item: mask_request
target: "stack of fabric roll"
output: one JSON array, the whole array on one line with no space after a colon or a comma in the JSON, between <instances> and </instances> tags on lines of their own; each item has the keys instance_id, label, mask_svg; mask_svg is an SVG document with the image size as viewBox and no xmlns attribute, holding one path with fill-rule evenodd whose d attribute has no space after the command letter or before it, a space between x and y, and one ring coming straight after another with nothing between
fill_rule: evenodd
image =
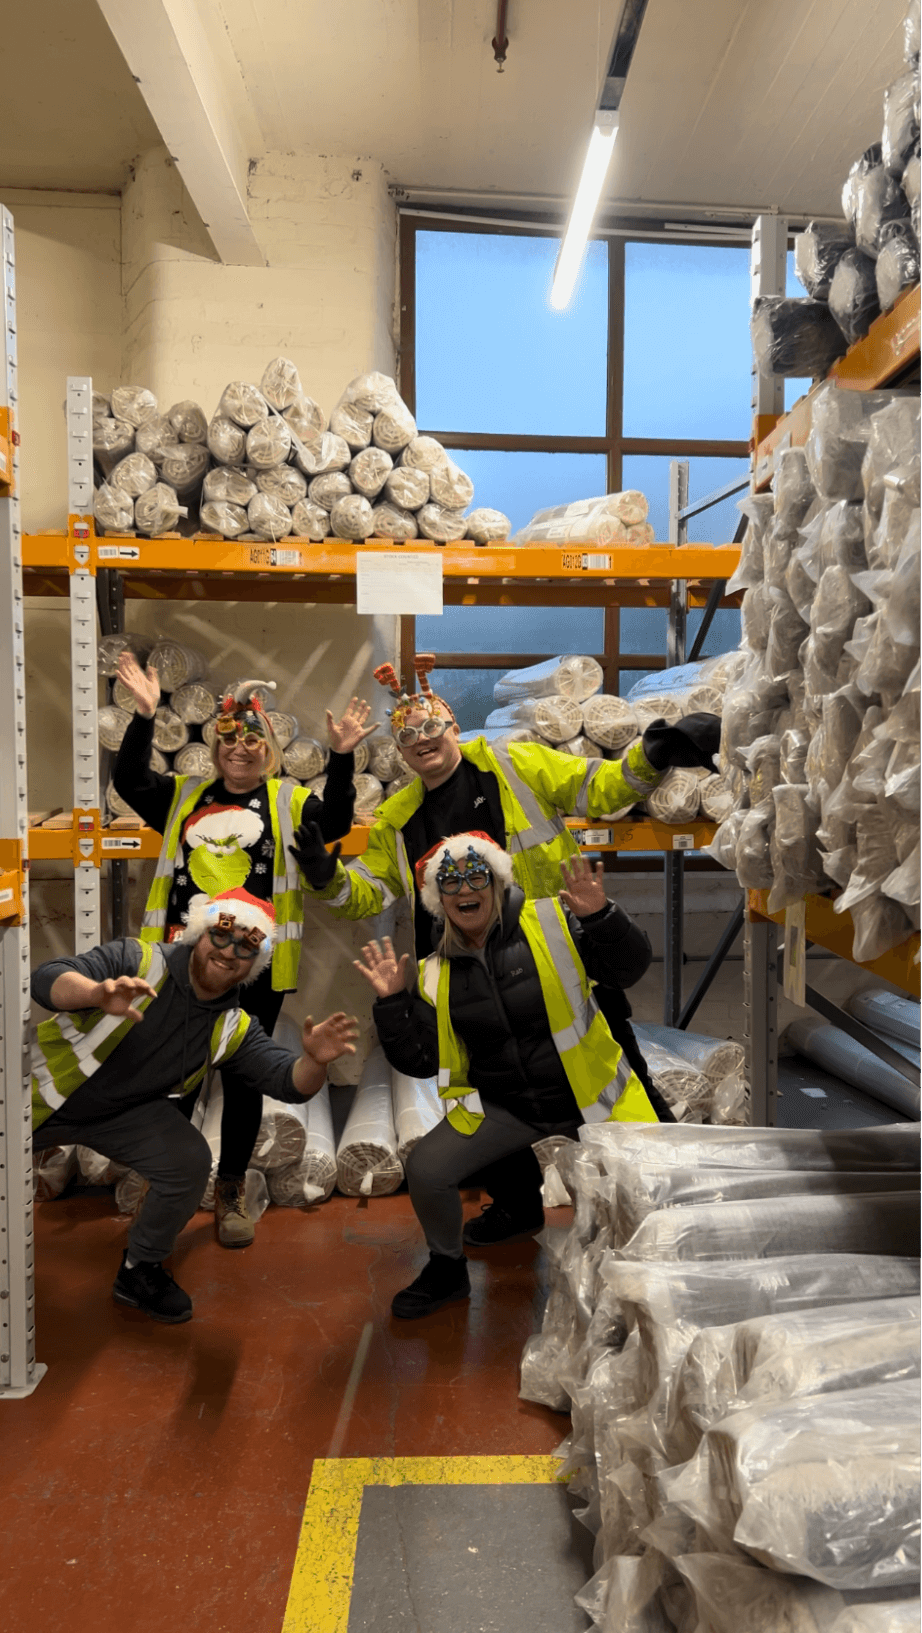
<instances>
[{"instance_id":1,"label":"stack of fabric roll","mask_svg":"<svg viewBox=\"0 0 922 1633\"><path fill-rule=\"evenodd\" d=\"M99 476L93 511L101 532L163 534L182 524L185 532L203 531L229 539L276 544L288 538L318 542L328 537L359 541L374 537L403 542L419 537L442 544L466 540L481 546L509 536L509 518L485 506L471 510L474 484L434 438L421 436L392 379L376 371L351 380L329 417L303 388L295 364L280 356L269 363L260 382L230 381L209 420L197 403L179 403L162 415L154 394L143 387L119 387L109 398L93 393L94 456Z\"/></svg>"}]
</instances>

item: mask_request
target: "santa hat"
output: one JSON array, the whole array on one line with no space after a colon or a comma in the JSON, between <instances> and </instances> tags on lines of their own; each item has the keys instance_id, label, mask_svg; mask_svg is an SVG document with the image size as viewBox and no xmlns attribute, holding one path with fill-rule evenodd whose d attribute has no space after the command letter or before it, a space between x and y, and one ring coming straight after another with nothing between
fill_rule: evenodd
<instances>
[{"instance_id":1,"label":"santa hat","mask_svg":"<svg viewBox=\"0 0 922 1633\"><path fill-rule=\"evenodd\" d=\"M473 865L474 857L482 861L505 889L513 881L512 857L484 832L476 830L442 839L415 864L415 875L423 905L434 917L445 918L436 876L448 858L456 867Z\"/></svg>"},{"instance_id":2,"label":"santa hat","mask_svg":"<svg viewBox=\"0 0 922 1633\"><path fill-rule=\"evenodd\" d=\"M276 931L275 914L271 902L258 899L243 888L237 888L209 897L203 893L191 897L186 915L186 928L179 939L186 944L196 944L205 932L212 929L261 932L257 954L251 961L239 960L242 969L241 984L249 984L270 964Z\"/></svg>"}]
</instances>

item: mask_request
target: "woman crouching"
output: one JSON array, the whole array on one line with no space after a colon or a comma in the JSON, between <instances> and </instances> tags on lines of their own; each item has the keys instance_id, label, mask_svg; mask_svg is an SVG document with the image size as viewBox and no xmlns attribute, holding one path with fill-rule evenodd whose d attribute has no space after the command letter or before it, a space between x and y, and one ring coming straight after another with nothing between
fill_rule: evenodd
<instances>
[{"instance_id":1,"label":"woman crouching","mask_svg":"<svg viewBox=\"0 0 922 1633\"><path fill-rule=\"evenodd\" d=\"M538 1164L530 1147L552 1133L577 1138L580 1122L659 1120L640 1074L646 1075L631 1032L624 988L639 980L652 960L648 939L619 906L606 900L601 862L594 870L581 856L562 866L563 887L558 899L528 900L512 880L512 858L483 833L470 832L442 840L417 863L416 876L424 906L444 924L438 950L420 962L418 983L411 992L405 986L406 955L397 960L390 941L369 943L356 963L375 991L374 1022L390 1065L411 1077L437 1076L448 1114L412 1151L405 1166L411 1199L431 1253L417 1280L393 1299L392 1314L405 1320L422 1316L471 1294L463 1243L483 1246L536 1232L543 1223ZM493 1206L464 1228L459 1187L476 1173L494 1199Z\"/></svg>"}]
</instances>

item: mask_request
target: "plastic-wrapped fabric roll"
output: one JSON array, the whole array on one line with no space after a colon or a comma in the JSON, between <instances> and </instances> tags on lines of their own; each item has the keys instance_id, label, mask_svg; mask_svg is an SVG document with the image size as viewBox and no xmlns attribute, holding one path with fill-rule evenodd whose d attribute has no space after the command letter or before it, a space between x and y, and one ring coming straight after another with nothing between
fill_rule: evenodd
<instances>
[{"instance_id":1,"label":"plastic-wrapped fabric roll","mask_svg":"<svg viewBox=\"0 0 922 1633\"><path fill-rule=\"evenodd\" d=\"M269 469L262 469L256 479L256 484L259 490L275 498L288 507L293 507L305 499L307 491L307 482L305 477L297 467L290 465L282 465Z\"/></svg>"},{"instance_id":2,"label":"plastic-wrapped fabric roll","mask_svg":"<svg viewBox=\"0 0 922 1633\"><path fill-rule=\"evenodd\" d=\"M366 813L374 810L382 801L384 797L384 786L378 778L371 774L364 772L355 774L354 783L356 794L355 801L356 811Z\"/></svg>"},{"instance_id":3,"label":"plastic-wrapped fabric roll","mask_svg":"<svg viewBox=\"0 0 922 1633\"><path fill-rule=\"evenodd\" d=\"M229 539L235 539L245 532L249 526L247 510L234 503L220 501L203 503L199 511L200 521L203 527Z\"/></svg>"},{"instance_id":4,"label":"plastic-wrapped fabric roll","mask_svg":"<svg viewBox=\"0 0 922 1633\"><path fill-rule=\"evenodd\" d=\"M920 153L918 147L909 159L903 174L901 185L910 208L910 220L918 242L922 231L922 224L920 224L920 189L922 189L922 165L920 165Z\"/></svg>"},{"instance_id":5,"label":"plastic-wrapped fabric roll","mask_svg":"<svg viewBox=\"0 0 922 1633\"><path fill-rule=\"evenodd\" d=\"M676 724L684 712L681 702L677 701L674 697L662 694L651 694L629 699L636 719L638 732L642 735L646 728L656 720L665 720L668 725Z\"/></svg>"},{"instance_id":6,"label":"plastic-wrapped fabric roll","mask_svg":"<svg viewBox=\"0 0 922 1633\"><path fill-rule=\"evenodd\" d=\"M341 402L333 410L330 417L330 430L336 435L343 438L354 454L369 446L371 442L374 414L353 404Z\"/></svg>"},{"instance_id":7,"label":"plastic-wrapped fabric roll","mask_svg":"<svg viewBox=\"0 0 922 1633\"><path fill-rule=\"evenodd\" d=\"M277 1101L264 1094L262 1118L249 1165L267 1174L276 1169L286 1169L300 1162L304 1154L306 1139L305 1123L297 1116L297 1106Z\"/></svg>"},{"instance_id":8,"label":"plastic-wrapped fabric roll","mask_svg":"<svg viewBox=\"0 0 922 1633\"><path fill-rule=\"evenodd\" d=\"M111 705L103 705L98 712L98 734L100 742L104 748L114 751L119 747L131 720L131 714L125 710Z\"/></svg>"},{"instance_id":9,"label":"plastic-wrapped fabric roll","mask_svg":"<svg viewBox=\"0 0 922 1633\"><path fill-rule=\"evenodd\" d=\"M167 638L157 642L150 653L149 662L156 672L163 690L171 693L180 687L205 675L207 667L203 654L196 649Z\"/></svg>"},{"instance_id":10,"label":"plastic-wrapped fabric roll","mask_svg":"<svg viewBox=\"0 0 922 1633\"><path fill-rule=\"evenodd\" d=\"M384 489L387 501L399 509L412 512L418 511L430 498L430 481L428 472L401 465L396 468L388 475Z\"/></svg>"},{"instance_id":11,"label":"plastic-wrapped fabric roll","mask_svg":"<svg viewBox=\"0 0 922 1633\"><path fill-rule=\"evenodd\" d=\"M465 537L467 525L467 519L463 511L447 509L431 501L421 507L417 515L417 523L420 538L427 538L437 543L457 542Z\"/></svg>"},{"instance_id":12,"label":"plastic-wrapped fabric roll","mask_svg":"<svg viewBox=\"0 0 922 1633\"><path fill-rule=\"evenodd\" d=\"M107 785L105 792L105 799L109 812L116 817L134 816L140 825L142 820L138 814L116 791L112 782ZM151 752L150 762L152 769L162 774L166 774L170 769L170 764L164 755L158 750L154 748ZM212 770L210 759L208 768Z\"/></svg>"},{"instance_id":13,"label":"plastic-wrapped fabric roll","mask_svg":"<svg viewBox=\"0 0 922 1633\"><path fill-rule=\"evenodd\" d=\"M403 1166L397 1154L397 1137L394 1125L390 1068L381 1049L376 1047L366 1061L336 1154L338 1188L346 1195L385 1195L397 1190L403 1179Z\"/></svg>"},{"instance_id":14,"label":"plastic-wrapped fabric roll","mask_svg":"<svg viewBox=\"0 0 922 1633\"><path fill-rule=\"evenodd\" d=\"M98 390L94 390L92 394L92 403L91 410L93 423L111 417L111 405L110 398Z\"/></svg>"},{"instance_id":15,"label":"plastic-wrapped fabric roll","mask_svg":"<svg viewBox=\"0 0 922 1633\"><path fill-rule=\"evenodd\" d=\"M158 404L155 395L147 388L135 386L127 386L114 389L111 395L111 405L113 416L117 419L126 421L136 428L158 415Z\"/></svg>"},{"instance_id":16,"label":"plastic-wrapped fabric roll","mask_svg":"<svg viewBox=\"0 0 922 1633\"><path fill-rule=\"evenodd\" d=\"M127 1171L126 1167L85 1145L77 1145L75 1149L79 1171L88 1185L114 1185Z\"/></svg>"},{"instance_id":17,"label":"plastic-wrapped fabric roll","mask_svg":"<svg viewBox=\"0 0 922 1633\"><path fill-rule=\"evenodd\" d=\"M246 454L246 431L231 419L218 413L212 418L207 431L207 448L218 463L230 466L243 466Z\"/></svg>"},{"instance_id":18,"label":"plastic-wrapped fabric roll","mask_svg":"<svg viewBox=\"0 0 922 1633\"><path fill-rule=\"evenodd\" d=\"M313 504L318 505L330 512L339 499L350 496L352 492L351 483L347 474L341 471L333 471L319 476L311 481L308 488L309 499Z\"/></svg>"},{"instance_id":19,"label":"plastic-wrapped fabric roll","mask_svg":"<svg viewBox=\"0 0 922 1633\"><path fill-rule=\"evenodd\" d=\"M603 694L588 697L581 705L585 733L596 743L607 749L616 750L623 749L639 735L636 716L631 705L619 697Z\"/></svg>"},{"instance_id":20,"label":"plastic-wrapped fabric roll","mask_svg":"<svg viewBox=\"0 0 922 1633\"><path fill-rule=\"evenodd\" d=\"M442 1120L445 1114L445 1103L439 1095L436 1078L422 1079L411 1078L393 1069L392 1078L393 1110L399 1160L404 1165L410 1152L423 1137Z\"/></svg>"},{"instance_id":21,"label":"plastic-wrapped fabric roll","mask_svg":"<svg viewBox=\"0 0 922 1633\"><path fill-rule=\"evenodd\" d=\"M579 1140L604 1172L618 1172L610 1164L625 1159L687 1167L725 1167L784 1171L849 1172L869 1171L919 1174L919 1129L903 1123L892 1123L856 1130L834 1129L812 1130L771 1129L759 1127L744 1129L707 1129L666 1125L582 1125ZM889 1289L894 1293L917 1293L917 1285ZM877 1296L873 1291L855 1296Z\"/></svg>"},{"instance_id":22,"label":"plastic-wrapped fabric roll","mask_svg":"<svg viewBox=\"0 0 922 1633\"><path fill-rule=\"evenodd\" d=\"M913 1120L918 1120L920 1113L920 1088L830 1022L814 1017L805 1017L791 1022L786 1034L788 1044L826 1070Z\"/></svg>"},{"instance_id":23,"label":"plastic-wrapped fabric roll","mask_svg":"<svg viewBox=\"0 0 922 1633\"><path fill-rule=\"evenodd\" d=\"M385 797L388 798L400 792L411 784L416 778L416 774L405 766L402 770L387 783L385 790Z\"/></svg>"},{"instance_id":24,"label":"plastic-wrapped fabric roll","mask_svg":"<svg viewBox=\"0 0 922 1633\"><path fill-rule=\"evenodd\" d=\"M919 245L915 231L910 221L899 220L885 224L881 231L879 251L876 262L875 277L878 300L882 312L889 311L904 290L918 284L920 269Z\"/></svg>"},{"instance_id":25,"label":"plastic-wrapped fabric roll","mask_svg":"<svg viewBox=\"0 0 922 1633\"><path fill-rule=\"evenodd\" d=\"M468 513L467 522L467 535L476 545L485 546L492 542L508 539L511 531L511 521L503 512L486 507L480 507Z\"/></svg>"},{"instance_id":26,"label":"plastic-wrapped fabric roll","mask_svg":"<svg viewBox=\"0 0 922 1633\"><path fill-rule=\"evenodd\" d=\"M292 510L292 528L295 536L305 538L313 542L320 542L331 534L330 512L307 498L295 504Z\"/></svg>"},{"instance_id":27,"label":"plastic-wrapped fabric roll","mask_svg":"<svg viewBox=\"0 0 922 1633\"><path fill-rule=\"evenodd\" d=\"M395 382L392 378L379 371L373 371L360 375L351 380L344 390L340 402L352 404L374 415L401 403Z\"/></svg>"},{"instance_id":28,"label":"plastic-wrapped fabric roll","mask_svg":"<svg viewBox=\"0 0 922 1633\"><path fill-rule=\"evenodd\" d=\"M416 421L402 400L398 399L392 406L383 409L376 414L372 428L372 440L376 446L394 456L410 443L417 435Z\"/></svg>"},{"instance_id":29,"label":"plastic-wrapped fabric roll","mask_svg":"<svg viewBox=\"0 0 922 1633\"><path fill-rule=\"evenodd\" d=\"M325 433L327 428L327 418L319 404L302 392L290 406L282 412L294 434L303 441L313 432Z\"/></svg>"},{"instance_id":30,"label":"plastic-wrapped fabric roll","mask_svg":"<svg viewBox=\"0 0 922 1633\"><path fill-rule=\"evenodd\" d=\"M310 737L298 736L288 746L283 753L283 763L286 771L299 780L305 780L321 774L325 767L327 755L325 750L320 743Z\"/></svg>"},{"instance_id":31,"label":"plastic-wrapped fabric roll","mask_svg":"<svg viewBox=\"0 0 922 1633\"><path fill-rule=\"evenodd\" d=\"M385 784L407 767L392 736L376 736L366 740L369 752L368 769Z\"/></svg>"},{"instance_id":32,"label":"plastic-wrapped fabric roll","mask_svg":"<svg viewBox=\"0 0 922 1633\"><path fill-rule=\"evenodd\" d=\"M358 743L353 751L354 763L354 770L355 774L362 773L369 769L370 747L369 740L364 740Z\"/></svg>"},{"instance_id":33,"label":"plastic-wrapped fabric roll","mask_svg":"<svg viewBox=\"0 0 922 1633\"><path fill-rule=\"evenodd\" d=\"M94 454L105 456L106 462L110 466L118 460L131 452L134 446L135 428L126 420L111 418L93 420L93 448Z\"/></svg>"},{"instance_id":34,"label":"plastic-wrapped fabric roll","mask_svg":"<svg viewBox=\"0 0 922 1633\"><path fill-rule=\"evenodd\" d=\"M430 474L430 486L431 500L449 510L465 509L472 501L474 493L474 484L470 477L457 466L452 460L448 459L444 465L437 466Z\"/></svg>"},{"instance_id":35,"label":"plastic-wrapped fabric roll","mask_svg":"<svg viewBox=\"0 0 922 1633\"><path fill-rule=\"evenodd\" d=\"M837 265L829 295L829 309L850 345L867 335L873 321L880 315L880 306L877 292L875 260L858 248L846 252Z\"/></svg>"},{"instance_id":36,"label":"plastic-wrapped fabric roll","mask_svg":"<svg viewBox=\"0 0 922 1633\"><path fill-rule=\"evenodd\" d=\"M350 464L354 456L347 442L341 437L331 432L323 432L315 435L310 443L303 443L296 451L295 458L297 466L310 478L317 476L345 470Z\"/></svg>"},{"instance_id":37,"label":"plastic-wrapped fabric roll","mask_svg":"<svg viewBox=\"0 0 922 1633\"><path fill-rule=\"evenodd\" d=\"M290 426L281 416L272 415L267 419L257 421L248 432L246 440L246 461L260 471L267 471L285 463L290 453L292 444Z\"/></svg>"},{"instance_id":38,"label":"plastic-wrapped fabric roll","mask_svg":"<svg viewBox=\"0 0 922 1633\"><path fill-rule=\"evenodd\" d=\"M491 711L485 723L487 727L504 729L520 726L531 727L549 742L555 744L565 742L580 734L583 724L583 715L579 704L568 698L550 695L537 698L523 698L502 708Z\"/></svg>"},{"instance_id":39,"label":"plastic-wrapped fabric roll","mask_svg":"<svg viewBox=\"0 0 922 1633\"><path fill-rule=\"evenodd\" d=\"M156 463L159 464L171 448L179 446L178 437L167 417L158 415L139 427L135 436L135 451L143 454Z\"/></svg>"},{"instance_id":40,"label":"plastic-wrapped fabric roll","mask_svg":"<svg viewBox=\"0 0 922 1633\"><path fill-rule=\"evenodd\" d=\"M300 728L299 723L296 717L289 713L273 710L267 710L266 715L281 749L287 748L294 739L299 736Z\"/></svg>"},{"instance_id":41,"label":"plastic-wrapped fabric roll","mask_svg":"<svg viewBox=\"0 0 922 1633\"><path fill-rule=\"evenodd\" d=\"M33 1153L33 1201L51 1200L59 1196L79 1169L75 1145L58 1145Z\"/></svg>"},{"instance_id":42,"label":"plastic-wrapped fabric roll","mask_svg":"<svg viewBox=\"0 0 922 1633\"><path fill-rule=\"evenodd\" d=\"M153 740L158 749L165 753L173 753L184 747L188 742L189 734L187 725L169 708L162 706L157 709L154 722Z\"/></svg>"},{"instance_id":43,"label":"plastic-wrapped fabric roll","mask_svg":"<svg viewBox=\"0 0 922 1633\"><path fill-rule=\"evenodd\" d=\"M188 743L175 754L174 769L177 774L204 777L214 776L214 765L209 748L203 743Z\"/></svg>"},{"instance_id":44,"label":"plastic-wrapped fabric roll","mask_svg":"<svg viewBox=\"0 0 922 1633\"><path fill-rule=\"evenodd\" d=\"M333 537L360 542L372 536L374 529L372 506L367 499L357 494L350 494L337 500L334 504L330 514Z\"/></svg>"},{"instance_id":45,"label":"plastic-wrapped fabric roll","mask_svg":"<svg viewBox=\"0 0 922 1633\"><path fill-rule=\"evenodd\" d=\"M217 701L214 691L200 681L192 681L175 689L171 697L171 709L188 725L202 725L215 714Z\"/></svg>"},{"instance_id":46,"label":"plastic-wrapped fabric roll","mask_svg":"<svg viewBox=\"0 0 922 1633\"><path fill-rule=\"evenodd\" d=\"M714 1086L701 1069L695 1067L671 1049L647 1036L642 1036L638 1028L638 1040L654 1084L670 1106L681 1102L687 1107L693 1121L699 1121L707 1115Z\"/></svg>"},{"instance_id":47,"label":"plastic-wrapped fabric roll","mask_svg":"<svg viewBox=\"0 0 922 1633\"><path fill-rule=\"evenodd\" d=\"M123 651L132 652L142 670L146 665L152 645L141 637L124 634L102 636L97 649L97 671L100 676L111 679L116 677L118 661ZM116 696L113 700L121 707L126 708L131 712L134 706L133 701L128 703Z\"/></svg>"},{"instance_id":48,"label":"plastic-wrapped fabric roll","mask_svg":"<svg viewBox=\"0 0 922 1633\"><path fill-rule=\"evenodd\" d=\"M249 527L258 538L271 542L285 537L292 531L293 521L291 512L285 504L271 494L258 492L250 502L247 508Z\"/></svg>"},{"instance_id":49,"label":"plastic-wrapped fabric roll","mask_svg":"<svg viewBox=\"0 0 922 1633\"><path fill-rule=\"evenodd\" d=\"M838 260L852 245L852 239L843 228L834 224L811 222L804 231L794 236L794 273L809 295L815 300L827 300L832 277Z\"/></svg>"},{"instance_id":50,"label":"plastic-wrapped fabric roll","mask_svg":"<svg viewBox=\"0 0 922 1633\"><path fill-rule=\"evenodd\" d=\"M578 758L593 759L599 759L599 746L590 738L584 735L578 735L572 739L557 745L560 752L566 753Z\"/></svg>"},{"instance_id":51,"label":"plastic-wrapped fabric roll","mask_svg":"<svg viewBox=\"0 0 922 1633\"><path fill-rule=\"evenodd\" d=\"M540 511L516 534L514 542L608 543L625 542L627 527L647 522L648 504L643 494L636 490L625 491L575 502Z\"/></svg>"},{"instance_id":52,"label":"plastic-wrapped fabric roll","mask_svg":"<svg viewBox=\"0 0 922 1633\"><path fill-rule=\"evenodd\" d=\"M735 809L737 801L729 779L722 774L714 773L703 778L699 785L699 797L701 810L704 816L713 821L723 823Z\"/></svg>"},{"instance_id":53,"label":"plastic-wrapped fabric roll","mask_svg":"<svg viewBox=\"0 0 922 1633\"><path fill-rule=\"evenodd\" d=\"M745 1063L745 1051L743 1045L732 1040L721 1039L688 1032L682 1029L647 1023L635 1023L634 1028L642 1048L646 1040L663 1046L694 1066L716 1085L730 1072Z\"/></svg>"},{"instance_id":54,"label":"plastic-wrapped fabric roll","mask_svg":"<svg viewBox=\"0 0 922 1633\"><path fill-rule=\"evenodd\" d=\"M200 405L192 400L182 400L169 408L165 416L179 441L183 443L204 443L207 437L208 421Z\"/></svg>"},{"instance_id":55,"label":"plastic-wrapped fabric roll","mask_svg":"<svg viewBox=\"0 0 922 1633\"><path fill-rule=\"evenodd\" d=\"M203 479L202 494L205 501L209 503L229 503L241 509L245 516L245 508L257 492L257 486L244 472L235 467L225 466L218 466L207 472Z\"/></svg>"},{"instance_id":56,"label":"plastic-wrapped fabric roll","mask_svg":"<svg viewBox=\"0 0 922 1633\"><path fill-rule=\"evenodd\" d=\"M119 488L104 482L94 493L94 520L107 531L120 532L134 531L134 500Z\"/></svg>"},{"instance_id":57,"label":"plastic-wrapped fabric roll","mask_svg":"<svg viewBox=\"0 0 922 1633\"><path fill-rule=\"evenodd\" d=\"M269 405L260 390L251 383L243 381L233 381L226 386L218 406L217 415L227 419L243 429L249 429L259 421L269 416Z\"/></svg>"},{"instance_id":58,"label":"plastic-wrapped fabric roll","mask_svg":"<svg viewBox=\"0 0 922 1633\"><path fill-rule=\"evenodd\" d=\"M303 1122L305 1133L304 1152L299 1162L287 1168L274 1169L266 1173L270 1199L281 1207L315 1203L328 1199L335 1187L337 1171L328 1085L324 1084L318 1093L305 1103L286 1106L285 1112Z\"/></svg>"},{"instance_id":59,"label":"plastic-wrapped fabric roll","mask_svg":"<svg viewBox=\"0 0 922 1633\"><path fill-rule=\"evenodd\" d=\"M917 1191L844 1195L785 1195L783 1208L774 1196L735 1201L712 1200L702 1205L664 1208L650 1214L619 1251L626 1260L654 1260L658 1262L724 1260L735 1256L756 1259L811 1252L830 1252L883 1254L904 1244L908 1256L918 1240L919 1195Z\"/></svg>"},{"instance_id":60,"label":"plastic-wrapped fabric roll","mask_svg":"<svg viewBox=\"0 0 922 1633\"><path fill-rule=\"evenodd\" d=\"M391 503L375 504L372 511L373 536L377 538L388 538L398 541L412 540L418 536L417 518L409 511L403 510Z\"/></svg>"},{"instance_id":61,"label":"plastic-wrapped fabric roll","mask_svg":"<svg viewBox=\"0 0 922 1633\"><path fill-rule=\"evenodd\" d=\"M700 780L693 769L672 766L665 773L659 785L646 800L646 809L653 819L673 825L694 821L700 810Z\"/></svg>"},{"instance_id":62,"label":"plastic-wrapped fabric roll","mask_svg":"<svg viewBox=\"0 0 922 1633\"><path fill-rule=\"evenodd\" d=\"M597 661L589 656L571 655L547 660L541 663L508 671L494 685L494 700L499 707L523 699L554 695L569 698L581 704L598 692L603 680L603 672Z\"/></svg>"},{"instance_id":63,"label":"plastic-wrapped fabric roll","mask_svg":"<svg viewBox=\"0 0 922 1633\"><path fill-rule=\"evenodd\" d=\"M302 391L300 379L296 365L288 359L280 356L271 361L266 367L260 383L260 390L267 403L280 414L294 405Z\"/></svg>"},{"instance_id":64,"label":"plastic-wrapped fabric roll","mask_svg":"<svg viewBox=\"0 0 922 1633\"><path fill-rule=\"evenodd\" d=\"M176 491L165 483L159 482L135 500L135 526L140 533L151 536L161 536L173 530L180 519L188 517L188 508L181 506L178 501Z\"/></svg>"},{"instance_id":65,"label":"plastic-wrapped fabric roll","mask_svg":"<svg viewBox=\"0 0 922 1633\"><path fill-rule=\"evenodd\" d=\"M751 335L754 356L759 373L766 375L815 378L825 376L833 362L847 350L845 340L829 306L824 301L796 298L756 296L752 306Z\"/></svg>"},{"instance_id":66,"label":"plastic-wrapped fabric roll","mask_svg":"<svg viewBox=\"0 0 922 1633\"><path fill-rule=\"evenodd\" d=\"M393 469L393 459L383 448L368 447L356 454L349 467L348 475L354 489L368 499L375 498L382 490L389 474Z\"/></svg>"},{"instance_id":67,"label":"plastic-wrapped fabric roll","mask_svg":"<svg viewBox=\"0 0 922 1633\"><path fill-rule=\"evenodd\" d=\"M162 480L176 490L180 497L192 494L202 481L210 466L209 450L202 443L190 443L173 446L167 450L160 467Z\"/></svg>"},{"instance_id":68,"label":"plastic-wrapped fabric roll","mask_svg":"<svg viewBox=\"0 0 922 1633\"><path fill-rule=\"evenodd\" d=\"M110 484L135 499L154 486L158 479L156 467L148 457L141 453L133 453L128 455L117 464L110 474Z\"/></svg>"},{"instance_id":69,"label":"plastic-wrapped fabric roll","mask_svg":"<svg viewBox=\"0 0 922 1633\"><path fill-rule=\"evenodd\" d=\"M426 436L417 436L401 451L400 460L401 466L420 470L429 474L448 463L449 457L446 451L436 439Z\"/></svg>"},{"instance_id":70,"label":"plastic-wrapped fabric roll","mask_svg":"<svg viewBox=\"0 0 922 1633\"><path fill-rule=\"evenodd\" d=\"M920 1044L920 1006L918 1001L882 988L863 988L848 999L846 1007L854 1017L873 1029L900 1043L910 1045L918 1055Z\"/></svg>"}]
</instances>

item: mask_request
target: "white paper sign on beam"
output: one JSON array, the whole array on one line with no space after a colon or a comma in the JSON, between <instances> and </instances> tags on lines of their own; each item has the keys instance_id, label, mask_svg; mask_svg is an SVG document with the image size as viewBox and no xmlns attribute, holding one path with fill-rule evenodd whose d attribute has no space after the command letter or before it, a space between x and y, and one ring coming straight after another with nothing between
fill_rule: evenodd
<instances>
[{"instance_id":1,"label":"white paper sign on beam","mask_svg":"<svg viewBox=\"0 0 922 1633\"><path fill-rule=\"evenodd\" d=\"M435 555L400 551L356 551L356 609L358 613L372 615L441 615L443 611L443 575L441 558Z\"/></svg>"}]
</instances>

